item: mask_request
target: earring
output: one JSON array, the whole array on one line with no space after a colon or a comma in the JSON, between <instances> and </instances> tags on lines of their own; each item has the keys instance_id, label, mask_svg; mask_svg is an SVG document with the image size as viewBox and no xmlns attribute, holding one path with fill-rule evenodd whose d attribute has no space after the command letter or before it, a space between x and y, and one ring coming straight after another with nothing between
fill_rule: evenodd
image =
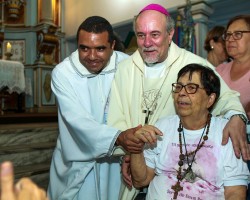
<instances>
[{"instance_id":1,"label":"earring","mask_svg":"<svg viewBox=\"0 0 250 200\"><path fill-rule=\"evenodd\" d=\"M212 46L210 46L211 50L215 48Z\"/></svg>"}]
</instances>

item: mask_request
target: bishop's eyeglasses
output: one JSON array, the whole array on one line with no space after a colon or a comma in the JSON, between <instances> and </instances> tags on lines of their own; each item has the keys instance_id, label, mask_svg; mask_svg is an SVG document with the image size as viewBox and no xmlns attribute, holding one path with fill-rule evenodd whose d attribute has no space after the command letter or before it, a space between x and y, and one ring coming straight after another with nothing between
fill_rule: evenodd
<instances>
[{"instance_id":1,"label":"bishop's eyeglasses","mask_svg":"<svg viewBox=\"0 0 250 200\"><path fill-rule=\"evenodd\" d=\"M172 86L172 92L177 93L179 93L183 88L184 87L186 92L189 94L193 94L197 92L198 88L203 89L205 88L201 88L198 84L193 83L189 83L185 85L183 85L179 83L173 83Z\"/></svg>"},{"instance_id":2,"label":"bishop's eyeglasses","mask_svg":"<svg viewBox=\"0 0 250 200\"><path fill-rule=\"evenodd\" d=\"M228 41L230 38L232 36L234 40L240 40L242 37L244 32L245 33L250 33L250 31L237 31L233 32L232 33L230 32L225 32L222 36L223 40Z\"/></svg>"}]
</instances>

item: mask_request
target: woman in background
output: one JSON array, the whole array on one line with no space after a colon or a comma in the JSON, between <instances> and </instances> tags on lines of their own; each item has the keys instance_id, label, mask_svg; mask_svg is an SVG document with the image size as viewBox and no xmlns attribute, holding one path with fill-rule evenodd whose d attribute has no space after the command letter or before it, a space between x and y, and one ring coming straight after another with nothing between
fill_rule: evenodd
<instances>
[{"instance_id":1,"label":"woman in background","mask_svg":"<svg viewBox=\"0 0 250 200\"><path fill-rule=\"evenodd\" d=\"M221 76L231 89L238 91L240 94L240 100L246 112L249 120L250 118L250 15L240 15L234 17L228 22L227 26L226 31L223 35L223 38L225 41L227 53L233 58L233 61L219 65L216 69Z\"/></svg>"},{"instance_id":2,"label":"woman in background","mask_svg":"<svg viewBox=\"0 0 250 200\"><path fill-rule=\"evenodd\" d=\"M204 44L204 48L207 52L207 59L210 63L216 67L220 64L228 60L228 55L225 48L225 42L222 38L222 36L226 29L222 26L216 26L210 30L207 35Z\"/></svg>"}]
</instances>

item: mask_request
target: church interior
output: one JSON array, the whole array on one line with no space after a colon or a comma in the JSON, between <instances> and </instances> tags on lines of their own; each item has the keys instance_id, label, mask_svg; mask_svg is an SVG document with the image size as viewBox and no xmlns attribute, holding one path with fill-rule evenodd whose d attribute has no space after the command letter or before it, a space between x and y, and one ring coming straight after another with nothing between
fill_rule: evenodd
<instances>
[{"instance_id":1,"label":"church interior","mask_svg":"<svg viewBox=\"0 0 250 200\"><path fill-rule=\"evenodd\" d=\"M186 0L166 1L160 0L152 1L148 0L131 2L126 0L101 0L84 1L74 0L0 0L0 24L1 28L0 35L0 146L0 162L10 160L14 163L16 179L26 176L30 177L40 186L46 189L48 184L48 176L51 157L58 135L57 112L57 104L56 99L50 87L51 75L53 68L76 49L76 31L81 22L90 15L100 15L109 20L125 47L125 52L132 54L137 48L132 26L133 17L141 8L150 3L158 3L167 8L173 18L177 21L181 13L187 14L188 7L194 23L192 24L196 42L189 50L205 58L206 54L203 47L205 37L209 29L216 25L225 26L230 18L239 14L249 14L250 0ZM177 32L175 38L177 42Z\"/></svg>"}]
</instances>

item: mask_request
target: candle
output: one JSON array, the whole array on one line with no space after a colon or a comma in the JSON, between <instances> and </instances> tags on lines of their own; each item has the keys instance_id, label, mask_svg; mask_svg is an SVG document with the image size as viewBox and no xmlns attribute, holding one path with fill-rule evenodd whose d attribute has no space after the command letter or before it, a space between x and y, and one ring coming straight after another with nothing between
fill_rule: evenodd
<instances>
[{"instance_id":1,"label":"candle","mask_svg":"<svg viewBox=\"0 0 250 200\"><path fill-rule=\"evenodd\" d=\"M11 45L9 41L7 44L7 52L6 50L7 53L11 53Z\"/></svg>"}]
</instances>

